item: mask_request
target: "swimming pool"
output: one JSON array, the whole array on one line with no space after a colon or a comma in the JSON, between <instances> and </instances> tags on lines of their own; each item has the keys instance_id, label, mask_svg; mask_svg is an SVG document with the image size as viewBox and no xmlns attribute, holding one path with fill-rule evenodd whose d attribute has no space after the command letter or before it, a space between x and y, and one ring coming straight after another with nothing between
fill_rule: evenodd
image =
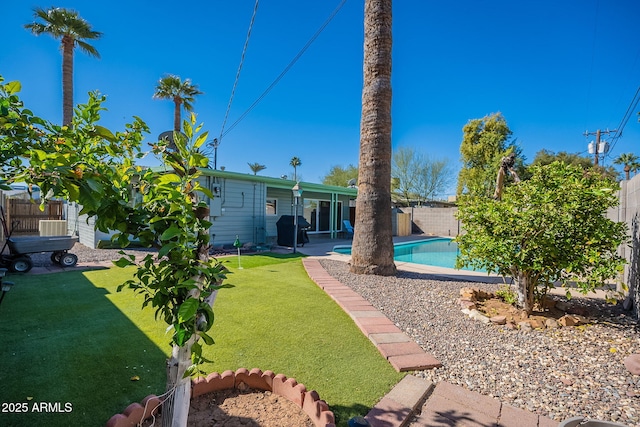
<instances>
[{"instance_id":1,"label":"swimming pool","mask_svg":"<svg viewBox=\"0 0 640 427\"><path fill-rule=\"evenodd\" d=\"M451 239L445 238L435 238L431 239L397 244L394 245L394 258L396 261L450 268L455 268L456 259L459 251L456 242ZM351 254L351 246L334 246L334 252L344 254Z\"/></svg>"}]
</instances>

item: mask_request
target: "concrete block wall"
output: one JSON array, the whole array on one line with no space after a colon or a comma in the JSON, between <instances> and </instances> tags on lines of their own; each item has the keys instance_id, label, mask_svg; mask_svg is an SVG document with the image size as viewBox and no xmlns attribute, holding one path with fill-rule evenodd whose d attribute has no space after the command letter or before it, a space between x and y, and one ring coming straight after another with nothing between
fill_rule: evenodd
<instances>
[{"instance_id":1,"label":"concrete block wall","mask_svg":"<svg viewBox=\"0 0 640 427\"><path fill-rule=\"evenodd\" d=\"M640 317L640 175L636 175L630 180L621 182L621 188L619 192L620 203L617 209L609 212L609 217L612 219L625 222L628 227L628 231L631 238L630 246L624 246L620 248L620 254L626 258L628 262L625 268L624 279L629 288L629 294L633 300L634 313L636 318Z\"/></svg>"},{"instance_id":2,"label":"concrete block wall","mask_svg":"<svg viewBox=\"0 0 640 427\"><path fill-rule=\"evenodd\" d=\"M401 208L401 212L411 213L413 225L413 233L421 233L442 236L447 236L456 237L461 231L461 223L456 219L457 208L423 207L414 207L412 208Z\"/></svg>"}]
</instances>

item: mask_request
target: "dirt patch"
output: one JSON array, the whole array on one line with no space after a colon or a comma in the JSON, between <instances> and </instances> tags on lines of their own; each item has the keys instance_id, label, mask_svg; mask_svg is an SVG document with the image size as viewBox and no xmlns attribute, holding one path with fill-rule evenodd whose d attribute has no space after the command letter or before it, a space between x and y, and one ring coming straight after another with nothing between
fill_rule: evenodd
<instances>
[{"instance_id":1,"label":"dirt patch","mask_svg":"<svg viewBox=\"0 0 640 427\"><path fill-rule=\"evenodd\" d=\"M528 315L524 310L520 310L512 305L508 304L498 297L493 297L482 300L476 302L478 311L490 318L504 316L507 323L517 324L523 321L528 321L535 324L539 323L544 324L549 319L558 320L566 314L564 311L558 309L554 306L545 308L544 311L535 311Z\"/></svg>"},{"instance_id":2,"label":"dirt patch","mask_svg":"<svg viewBox=\"0 0 640 427\"><path fill-rule=\"evenodd\" d=\"M187 426L194 427L222 426L227 427L276 427L289 426L314 427L313 423L300 407L287 399L267 391L249 389L245 391L231 389L207 394L192 398ZM149 420L144 423L143 427L162 426L161 414L154 420Z\"/></svg>"},{"instance_id":3,"label":"dirt patch","mask_svg":"<svg viewBox=\"0 0 640 427\"><path fill-rule=\"evenodd\" d=\"M542 329L577 326L600 322L626 324L629 320L624 311L623 304L612 305L599 300L587 298L574 298L570 300L558 295L546 295L543 299L541 304L536 304L532 313L528 314L505 301L497 292L490 292L476 288L461 288L459 302L463 312L473 319L479 320L485 323L493 323L499 325L504 325L509 329Z\"/></svg>"}]
</instances>

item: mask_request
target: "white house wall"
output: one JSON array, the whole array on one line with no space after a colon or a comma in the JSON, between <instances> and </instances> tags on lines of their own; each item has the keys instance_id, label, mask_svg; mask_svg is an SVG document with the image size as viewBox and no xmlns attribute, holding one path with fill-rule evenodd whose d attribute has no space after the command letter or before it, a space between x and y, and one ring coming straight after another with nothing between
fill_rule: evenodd
<instances>
[{"instance_id":1,"label":"white house wall","mask_svg":"<svg viewBox=\"0 0 640 427\"><path fill-rule=\"evenodd\" d=\"M68 234L77 235L80 243L90 248L95 249L100 240L106 240L110 239L110 235L101 232L95 229L95 218L90 218L86 215L78 215L82 207L76 203L67 203L67 224Z\"/></svg>"},{"instance_id":2,"label":"white house wall","mask_svg":"<svg viewBox=\"0 0 640 427\"><path fill-rule=\"evenodd\" d=\"M213 242L215 246L234 243L237 234L241 243L264 243L266 227L265 220L265 211L266 197L265 184L258 182L247 182L223 178L216 179L204 177L204 181L209 179L211 184L220 186L219 196L221 209L218 216L216 212L211 212L211 218L212 226L210 232L213 237Z\"/></svg>"}]
</instances>

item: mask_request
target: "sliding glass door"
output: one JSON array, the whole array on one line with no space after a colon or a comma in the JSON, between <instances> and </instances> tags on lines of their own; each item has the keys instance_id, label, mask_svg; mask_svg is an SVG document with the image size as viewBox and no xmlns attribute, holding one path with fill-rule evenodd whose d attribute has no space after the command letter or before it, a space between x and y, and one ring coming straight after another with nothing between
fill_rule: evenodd
<instances>
[{"instance_id":1,"label":"sliding glass door","mask_svg":"<svg viewBox=\"0 0 640 427\"><path fill-rule=\"evenodd\" d=\"M306 220L310 222L311 224L310 232L327 232L331 231L330 227L331 215L331 202L327 200L307 199L305 197L303 214ZM337 202L337 211L335 217L335 221L334 230L340 230L342 221L342 202Z\"/></svg>"}]
</instances>

